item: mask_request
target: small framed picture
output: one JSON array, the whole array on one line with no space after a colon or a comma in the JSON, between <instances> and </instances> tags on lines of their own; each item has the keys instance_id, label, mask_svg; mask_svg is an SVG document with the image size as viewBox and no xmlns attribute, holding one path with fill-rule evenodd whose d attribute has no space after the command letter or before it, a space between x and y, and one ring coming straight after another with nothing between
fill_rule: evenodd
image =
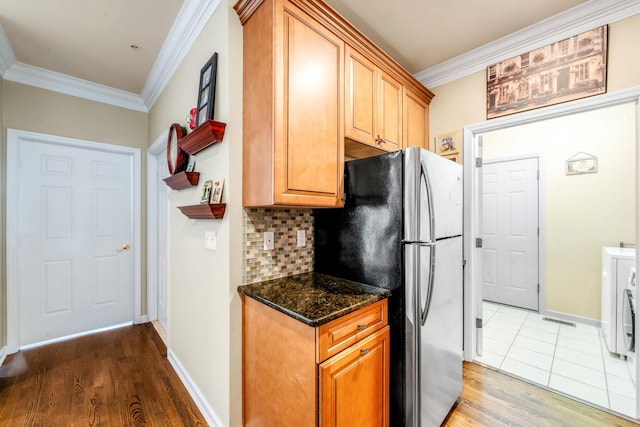
<instances>
[{"instance_id":1,"label":"small framed picture","mask_svg":"<svg viewBox=\"0 0 640 427\"><path fill-rule=\"evenodd\" d=\"M195 159L194 157L190 157L189 161L186 168L186 172L193 172L195 167Z\"/></svg>"},{"instance_id":2,"label":"small framed picture","mask_svg":"<svg viewBox=\"0 0 640 427\"><path fill-rule=\"evenodd\" d=\"M435 144L436 154L442 155L457 154L459 151L459 136L458 131L440 134L435 137Z\"/></svg>"},{"instance_id":3,"label":"small framed picture","mask_svg":"<svg viewBox=\"0 0 640 427\"><path fill-rule=\"evenodd\" d=\"M211 180L206 180L203 186L201 198L200 202L201 204L205 204L210 203L211 193L212 193L213 181Z\"/></svg>"},{"instance_id":4,"label":"small framed picture","mask_svg":"<svg viewBox=\"0 0 640 427\"><path fill-rule=\"evenodd\" d=\"M207 120L213 119L215 99L217 65L217 59L218 55L216 51L213 55L202 68L201 71L197 105L197 109L196 126L197 126L203 123Z\"/></svg>"},{"instance_id":5,"label":"small framed picture","mask_svg":"<svg viewBox=\"0 0 640 427\"><path fill-rule=\"evenodd\" d=\"M213 188L211 198L211 203L221 203L222 197L223 187L224 183L224 179L218 179L213 181Z\"/></svg>"}]
</instances>

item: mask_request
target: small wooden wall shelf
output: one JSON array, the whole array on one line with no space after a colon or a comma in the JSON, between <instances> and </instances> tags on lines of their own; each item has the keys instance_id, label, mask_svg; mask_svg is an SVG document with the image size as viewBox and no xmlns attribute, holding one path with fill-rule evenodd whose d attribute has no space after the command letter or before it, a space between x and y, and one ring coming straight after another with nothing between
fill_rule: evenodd
<instances>
[{"instance_id":1,"label":"small wooden wall shelf","mask_svg":"<svg viewBox=\"0 0 640 427\"><path fill-rule=\"evenodd\" d=\"M224 123L212 120L207 120L179 141L179 146L190 155L195 154L200 151L217 142L222 141L225 132L226 124Z\"/></svg>"},{"instance_id":2,"label":"small wooden wall shelf","mask_svg":"<svg viewBox=\"0 0 640 427\"><path fill-rule=\"evenodd\" d=\"M181 206L177 207L182 211L182 213L186 216L192 219L222 219L224 215L226 208L226 203L222 203L218 204L202 204L186 206Z\"/></svg>"},{"instance_id":3,"label":"small wooden wall shelf","mask_svg":"<svg viewBox=\"0 0 640 427\"><path fill-rule=\"evenodd\" d=\"M168 186L174 190L178 190L198 185L200 172L188 172L182 171L163 179Z\"/></svg>"}]
</instances>

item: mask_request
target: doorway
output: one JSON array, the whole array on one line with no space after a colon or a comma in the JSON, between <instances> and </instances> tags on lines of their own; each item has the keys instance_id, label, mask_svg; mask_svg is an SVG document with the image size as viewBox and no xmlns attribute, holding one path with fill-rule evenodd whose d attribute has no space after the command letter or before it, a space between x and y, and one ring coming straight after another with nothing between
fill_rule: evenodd
<instances>
[{"instance_id":1,"label":"doorway","mask_svg":"<svg viewBox=\"0 0 640 427\"><path fill-rule=\"evenodd\" d=\"M638 165L638 129L640 129L640 113L637 104L640 94L640 88L636 88L542 109L487 122L465 128L465 154L465 189L466 205L470 207L470 214L465 215L465 258L467 262L465 272L465 359L470 361L475 359L476 348L482 353L482 329L483 311L481 283L482 277L482 250L474 245L475 238L482 235L482 168L475 168L477 158L492 158L491 148L484 144L487 133L526 124L534 123L625 104L632 108L631 126L636 128L631 137L633 147L625 153L628 159ZM549 137L547 142L556 150L563 148L569 140L575 136L575 128L568 127ZM578 225L584 218L584 210L580 207L569 204L564 207L564 212L572 215L572 222ZM599 143L598 155L605 156L616 149L602 141L612 140L606 133ZM581 263L584 269L596 268L592 278L597 281L599 276L599 262L586 262L578 256L573 260ZM565 238L566 253L579 253L582 245L578 242ZM565 160L577 153L571 153L565 157L559 156L562 161L553 168L554 173L566 175ZM618 224L616 220L610 220L607 227L592 227L584 236L597 234ZM548 269L545 263L557 262L548 252L545 259L541 259L541 271L545 272L540 280L546 280ZM635 168L624 181L615 184L614 190L628 182L637 182ZM562 320L570 321L573 319L562 319L560 310L547 307L544 312ZM559 300L570 304L578 292L592 292L582 289ZM560 232L547 223L547 236ZM638 212L635 206L630 223L636 222ZM631 241L638 241L638 230L633 230ZM589 203L589 210L597 209L600 203ZM513 149L513 144L502 144L501 148ZM513 151L507 154L503 152L501 156L516 155ZM580 197L580 193L574 192L574 196ZM602 125L603 129L612 129ZM587 187L587 191L593 190Z\"/></svg>"},{"instance_id":2,"label":"doorway","mask_svg":"<svg viewBox=\"0 0 640 427\"><path fill-rule=\"evenodd\" d=\"M135 200L139 193L139 150L111 145L9 129L7 143L7 279L8 350L12 353L22 346L42 343L138 320L140 313L139 247L139 203Z\"/></svg>"}]
</instances>

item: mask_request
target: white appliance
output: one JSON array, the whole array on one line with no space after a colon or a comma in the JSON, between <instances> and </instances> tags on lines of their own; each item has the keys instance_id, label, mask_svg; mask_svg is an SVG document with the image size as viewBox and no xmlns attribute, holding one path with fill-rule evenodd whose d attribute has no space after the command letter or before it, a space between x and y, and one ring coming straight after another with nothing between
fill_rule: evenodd
<instances>
[{"instance_id":1,"label":"white appliance","mask_svg":"<svg viewBox=\"0 0 640 427\"><path fill-rule=\"evenodd\" d=\"M322 209L314 211L315 227L315 271L362 282L391 290L389 301L389 323L391 327L390 382L390 425L412 427L439 427L462 391L462 264L463 198L461 165L422 149L414 147L345 163L345 203L342 209Z\"/></svg>"},{"instance_id":2,"label":"white appliance","mask_svg":"<svg viewBox=\"0 0 640 427\"><path fill-rule=\"evenodd\" d=\"M628 278L627 287L624 292L622 320L625 345L627 352L627 362L631 378L635 385L636 377L636 363L635 340L635 327L636 293L636 271L635 267L632 267Z\"/></svg>"},{"instance_id":3,"label":"white appliance","mask_svg":"<svg viewBox=\"0 0 640 427\"><path fill-rule=\"evenodd\" d=\"M601 315L601 326L609 352L618 353L621 357L627 355L624 338L623 317L623 304L631 268L635 266L636 249L632 248L602 247L602 284Z\"/></svg>"}]
</instances>

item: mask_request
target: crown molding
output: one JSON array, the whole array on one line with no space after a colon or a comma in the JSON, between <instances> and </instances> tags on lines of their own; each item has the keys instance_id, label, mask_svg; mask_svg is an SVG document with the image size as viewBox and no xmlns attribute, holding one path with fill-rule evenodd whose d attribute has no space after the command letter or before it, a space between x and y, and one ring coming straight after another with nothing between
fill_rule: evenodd
<instances>
[{"instance_id":1,"label":"crown molding","mask_svg":"<svg viewBox=\"0 0 640 427\"><path fill-rule=\"evenodd\" d=\"M498 62L567 38L602 25L613 23L634 15L640 13L640 0L591 0L567 11L544 20L473 50L415 74L414 77L430 89L484 70L489 66Z\"/></svg>"},{"instance_id":2,"label":"crown molding","mask_svg":"<svg viewBox=\"0 0 640 427\"><path fill-rule=\"evenodd\" d=\"M139 95L129 92L113 88L48 70L19 62L15 62L4 74L5 79L23 84L95 101L142 112L148 112L148 109Z\"/></svg>"},{"instance_id":3,"label":"crown molding","mask_svg":"<svg viewBox=\"0 0 640 427\"><path fill-rule=\"evenodd\" d=\"M13 51L4 31L0 24L0 74L4 79L57 92L142 112L148 112L155 102L190 48L219 5L221 0L185 0L183 5L164 43L148 77L141 95L106 86L26 64L17 62Z\"/></svg>"},{"instance_id":4,"label":"crown molding","mask_svg":"<svg viewBox=\"0 0 640 427\"><path fill-rule=\"evenodd\" d=\"M153 106L155 102L189 50L219 5L221 0L185 0L183 5L164 43L148 77L141 94L142 98L149 109Z\"/></svg>"},{"instance_id":5,"label":"crown molding","mask_svg":"<svg viewBox=\"0 0 640 427\"><path fill-rule=\"evenodd\" d=\"M0 26L0 76L4 76L7 71L15 64L16 60L14 53L11 47L8 39L1 25Z\"/></svg>"}]
</instances>

